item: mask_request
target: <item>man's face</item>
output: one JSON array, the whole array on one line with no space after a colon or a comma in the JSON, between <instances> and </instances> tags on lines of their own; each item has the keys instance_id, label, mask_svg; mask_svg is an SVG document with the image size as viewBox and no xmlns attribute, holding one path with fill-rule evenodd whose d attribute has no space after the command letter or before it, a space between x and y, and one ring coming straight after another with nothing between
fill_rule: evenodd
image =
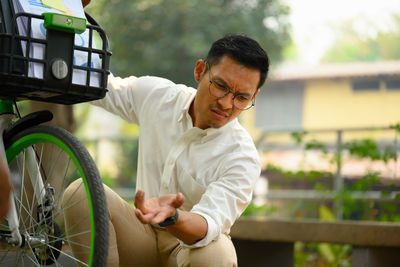
<instances>
[{"instance_id":1,"label":"man's face","mask_svg":"<svg viewBox=\"0 0 400 267\"><path fill-rule=\"evenodd\" d=\"M196 64L195 71L195 77L198 84L197 93L193 103L190 109L190 114L192 118L194 126L202 129L213 128L218 128L223 126L238 116L243 111L234 106L232 97L238 94L249 96L251 98L255 96L258 92L257 87L260 80L260 70L249 68L241 64L227 56L223 56L217 65L212 66L206 73L206 64L203 60L199 60ZM210 76L213 83L216 83L230 89L232 93L229 93L227 96L220 98L215 97L209 93L210 80Z\"/></svg>"}]
</instances>

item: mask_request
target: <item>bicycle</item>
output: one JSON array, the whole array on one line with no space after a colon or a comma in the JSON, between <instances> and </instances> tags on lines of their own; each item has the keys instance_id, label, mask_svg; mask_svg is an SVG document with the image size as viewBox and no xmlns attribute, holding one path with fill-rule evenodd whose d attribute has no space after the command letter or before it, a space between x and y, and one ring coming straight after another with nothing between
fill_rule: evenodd
<instances>
[{"instance_id":1,"label":"bicycle","mask_svg":"<svg viewBox=\"0 0 400 267\"><path fill-rule=\"evenodd\" d=\"M42 266L47 265L64 266L72 264L87 266L105 266L107 261L108 245L108 215L103 186L96 166L87 150L76 137L63 129L42 124L52 119L52 114L48 111L41 111L29 114L22 119L16 102L26 99L65 104L73 104L97 99L105 97L110 53L107 38L103 30L91 16L86 14L87 25L82 27L82 19L55 13L38 15L26 13L13 14L12 1L0 1L0 134L0 155L7 159L13 188L11 206L7 218L0 226L0 266ZM63 199L65 190L74 180L82 178L86 196L79 200ZM64 221L64 214L76 205L85 205L89 207L90 214L82 214L78 225L67 225ZM73 57L77 50L88 54L88 64L95 55L101 56L101 68L95 68L90 64L83 66L74 65ZM46 30L46 40L32 37L30 26L33 20L43 20ZM88 47L74 45L75 33L89 30L89 43ZM31 44L41 44L45 49L45 58L37 58L30 56ZM32 77L29 72L33 64L43 64L43 78ZM86 74L86 84L72 84L75 69ZM83 260L71 252L77 246L86 251L88 258ZM26 35L19 34L17 23L22 18L28 25ZM103 48L98 49L92 44L93 34L100 36ZM90 81L94 72L100 77L98 86L93 86ZM79 237L89 235L90 244L80 243ZM89 226L71 235L75 230L85 225ZM25 53L21 52L25 46Z\"/></svg>"}]
</instances>

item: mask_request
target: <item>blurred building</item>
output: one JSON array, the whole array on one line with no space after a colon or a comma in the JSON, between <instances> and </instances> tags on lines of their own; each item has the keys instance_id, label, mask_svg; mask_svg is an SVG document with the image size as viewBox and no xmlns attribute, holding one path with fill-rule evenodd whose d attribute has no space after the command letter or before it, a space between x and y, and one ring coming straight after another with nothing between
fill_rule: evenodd
<instances>
[{"instance_id":1,"label":"blurred building","mask_svg":"<svg viewBox=\"0 0 400 267\"><path fill-rule=\"evenodd\" d=\"M323 65L309 67L292 65L284 65L273 71L266 85L257 97L255 110L251 115L255 117L244 121L249 121L248 127L267 131L333 129L368 127L384 127L400 122L400 61L396 62L354 63Z\"/></svg>"},{"instance_id":2,"label":"blurred building","mask_svg":"<svg viewBox=\"0 0 400 267\"><path fill-rule=\"evenodd\" d=\"M288 169L323 169L333 171L335 167L311 153L307 154L309 158L305 160L302 152L295 148L294 141L290 133L294 131L300 132L305 131L309 132L309 139L315 139L324 142L334 150L338 140L338 130L344 129L341 142L345 142L355 138L372 138L381 142L391 143L396 142L396 131L345 131L349 129L370 128L383 128L400 123L400 62L351 63L313 66L283 65L273 71L266 84L257 97L255 108L245 112L241 118L242 123L252 134L260 150L268 153L268 159L264 159L263 163L274 163ZM342 166L344 174L359 176L366 170L365 164L359 165L353 163ZM374 167L380 170L387 169L387 165ZM395 177L399 175L396 170L394 175L389 174L384 176ZM394 169L398 169L399 162L394 162ZM309 166L300 166L306 161Z\"/></svg>"}]
</instances>

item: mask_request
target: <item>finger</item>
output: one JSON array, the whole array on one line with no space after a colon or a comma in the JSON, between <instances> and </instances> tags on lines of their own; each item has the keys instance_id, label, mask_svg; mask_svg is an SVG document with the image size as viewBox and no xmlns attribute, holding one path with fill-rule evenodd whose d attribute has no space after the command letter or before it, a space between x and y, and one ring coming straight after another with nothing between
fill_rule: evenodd
<instances>
[{"instance_id":1,"label":"finger","mask_svg":"<svg viewBox=\"0 0 400 267\"><path fill-rule=\"evenodd\" d=\"M144 207L144 200L145 192L142 190L138 190L138 191L135 196L135 200L134 203L135 207L139 209L143 209Z\"/></svg>"},{"instance_id":2,"label":"finger","mask_svg":"<svg viewBox=\"0 0 400 267\"><path fill-rule=\"evenodd\" d=\"M140 221L144 224L147 224L151 222L154 216L154 214L152 213L143 214L143 212L139 209L135 209L135 214L139 220Z\"/></svg>"},{"instance_id":3,"label":"finger","mask_svg":"<svg viewBox=\"0 0 400 267\"><path fill-rule=\"evenodd\" d=\"M160 212L154 216L151 222L151 223L156 224L158 224L164 221L169 217L167 213L163 211L161 212Z\"/></svg>"},{"instance_id":4,"label":"finger","mask_svg":"<svg viewBox=\"0 0 400 267\"><path fill-rule=\"evenodd\" d=\"M185 199L183 194L179 192L176 196L172 203L172 205L174 208L178 208L182 206L184 202Z\"/></svg>"}]
</instances>

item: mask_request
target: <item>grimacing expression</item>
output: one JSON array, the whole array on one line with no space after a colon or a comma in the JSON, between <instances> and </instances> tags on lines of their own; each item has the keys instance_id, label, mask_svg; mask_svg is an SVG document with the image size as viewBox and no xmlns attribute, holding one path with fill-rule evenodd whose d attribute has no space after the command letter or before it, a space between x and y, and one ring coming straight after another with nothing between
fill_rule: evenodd
<instances>
[{"instance_id":1,"label":"grimacing expression","mask_svg":"<svg viewBox=\"0 0 400 267\"><path fill-rule=\"evenodd\" d=\"M234 106L233 101L234 95L241 94L254 98L258 91L257 87L260 80L260 71L256 69L246 67L228 56L223 56L218 64L212 66L207 71L206 64L202 59L197 61L195 69L195 78L198 83L197 93L190 111L194 126L202 129L213 128L218 128L223 126L238 116L242 110ZM210 75L212 78L212 82L230 89L231 93L224 97L218 98L210 94L209 89L210 85ZM211 75L207 72L210 71Z\"/></svg>"}]
</instances>

